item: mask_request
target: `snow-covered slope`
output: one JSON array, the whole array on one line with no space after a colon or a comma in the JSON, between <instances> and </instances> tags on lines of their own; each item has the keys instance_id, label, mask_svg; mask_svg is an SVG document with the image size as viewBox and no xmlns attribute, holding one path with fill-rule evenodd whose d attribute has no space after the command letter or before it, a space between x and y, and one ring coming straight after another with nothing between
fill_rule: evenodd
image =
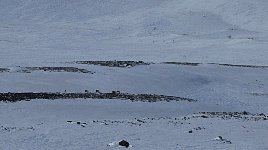
<instances>
[{"instance_id":1,"label":"snow-covered slope","mask_svg":"<svg viewBox=\"0 0 268 150\"><path fill-rule=\"evenodd\" d=\"M219 16L227 23L253 31L267 31L267 27L268 23L267 14L268 13L266 8L268 4L266 0L259 0L255 1L247 0L242 1L240 0L235 0L231 1L225 0L216 1L210 0L164 0L166 1L156 0L139 1L129 0L82 0L78 1L70 0L25 0L27 1L19 0L1 0L0 6L1 12L1 19L4 18L9 20L18 19L21 21L35 21L37 22L43 20L57 21L61 20L70 21L86 21L95 18L106 16L123 16L133 12L139 12L144 14L150 12L152 13L144 15L140 20L144 18L159 17L159 19L166 19L166 17L171 17L178 21L181 20L180 16L193 12L204 12L199 14L206 17L206 13L212 13ZM128 20L134 19L138 16L132 15L134 16L128 18ZM201 21L196 18L196 22ZM171 23L177 24L176 23L171 21ZM182 27L181 25L176 27Z\"/></svg>"},{"instance_id":2,"label":"snow-covered slope","mask_svg":"<svg viewBox=\"0 0 268 150\"><path fill-rule=\"evenodd\" d=\"M229 63L252 64L262 64L264 65L268 63L266 57L268 16L267 8L268 2L264 0L253 1L249 0L220 0L216 1L210 0L148 0L144 1L124 0L83 0L79 1L67 0L0 0L0 47L2 52L1 59L3 63L11 59L17 59L22 63L29 63L29 61L37 63L36 58L40 63L40 56L42 56L42 62L47 61L83 59L131 59L155 61L164 61L168 60L181 61L214 62ZM26 56L28 61L22 61Z\"/></svg>"},{"instance_id":3,"label":"snow-covered slope","mask_svg":"<svg viewBox=\"0 0 268 150\"><path fill-rule=\"evenodd\" d=\"M129 141L133 149L161 149L268 149L267 139L268 131L267 125L268 115L268 77L268 0L262 0L0 0L0 148L7 150L25 149L29 150L42 149L54 150L79 149L85 150L92 149L122 149L117 147L110 147L106 144L123 139ZM134 94L156 97L163 97L173 96L197 100L192 102L163 100L162 98L156 103L143 102L131 98L113 97L113 100L79 99L71 100L61 99L52 101L46 100L37 100L7 103L1 101L14 98L18 100L17 94L35 95L29 92L34 92L42 96L43 92L48 92L65 96L74 92L84 95L97 90L103 92L119 91L128 96ZM142 61L133 66L124 64L119 67L112 66L119 62L114 60L129 60ZM112 61L105 65L91 60L101 60Z\"/></svg>"},{"instance_id":4,"label":"snow-covered slope","mask_svg":"<svg viewBox=\"0 0 268 150\"><path fill-rule=\"evenodd\" d=\"M161 2L160 0L151 0L140 3L136 1L132 0L83 0L78 1L70 0L30 0L26 1L16 0L12 1L2 0L1 3L1 9L6 15L10 19L19 19L27 21L39 21L44 19L53 21L62 20L86 20L103 16L110 15L118 15L142 8L149 8Z\"/></svg>"}]
</instances>

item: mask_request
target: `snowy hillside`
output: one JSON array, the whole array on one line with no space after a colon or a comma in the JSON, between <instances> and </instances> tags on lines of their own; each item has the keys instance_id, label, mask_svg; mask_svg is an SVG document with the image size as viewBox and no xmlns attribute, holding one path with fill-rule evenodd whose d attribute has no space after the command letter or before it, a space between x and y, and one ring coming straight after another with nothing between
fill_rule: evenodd
<instances>
[{"instance_id":1,"label":"snowy hillside","mask_svg":"<svg viewBox=\"0 0 268 150\"><path fill-rule=\"evenodd\" d=\"M268 13L266 8L268 4L265 0L252 1L250 0L220 0L216 1L212 0L148 0L144 1L124 0L82 0L78 1L68 0L0 0L0 18L1 22L0 29L0 46L2 50L1 60L5 62L10 59L17 59L22 63L38 63L41 57L42 61L47 61L83 59L91 59L100 60L114 59L159 61L182 61L234 63L237 64L267 64L267 39ZM21 60L26 57L27 61ZM22 53L26 55L19 55Z\"/></svg>"},{"instance_id":2,"label":"snowy hillside","mask_svg":"<svg viewBox=\"0 0 268 150\"><path fill-rule=\"evenodd\" d=\"M123 148L112 145L120 140L127 140L132 145L129 149L147 150L180 149L236 149L263 150L268 149L268 99L268 2L264 0L0 0L0 148L5 150L66 149L98 150Z\"/></svg>"}]
</instances>

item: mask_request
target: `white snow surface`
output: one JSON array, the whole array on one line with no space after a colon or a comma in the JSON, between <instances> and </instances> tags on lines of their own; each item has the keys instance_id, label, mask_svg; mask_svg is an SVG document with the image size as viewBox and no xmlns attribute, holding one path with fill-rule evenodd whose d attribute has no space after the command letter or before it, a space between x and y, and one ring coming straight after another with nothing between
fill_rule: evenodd
<instances>
[{"instance_id":1,"label":"white snow surface","mask_svg":"<svg viewBox=\"0 0 268 150\"><path fill-rule=\"evenodd\" d=\"M81 0L77 1L71 0L0 0L0 31L1 65L17 65L17 63L28 65L34 63L89 59L100 60L141 60L161 62L162 61L185 61L206 62L211 63L216 62L242 64L267 64L267 39L268 13L267 9L268 3L266 0L231 0L145 0ZM227 37L231 35L231 40Z\"/></svg>"},{"instance_id":2,"label":"white snow surface","mask_svg":"<svg viewBox=\"0 0 268 150\"><path fill-rule=\"evenodd\" d=\"M268 115L268 67L241 67L221 66L217 64L224 64L268 66L268 0L262 0L84 0L0 0L0 93L17 92L79 92L99 90L103 92L119 91L137 94L144 93L185 97L199 100L195 102L160 102L154 103L134 102L123 100L94 100L90 99L66 100L36 100L11 103L0 102L0 149L7 150L34 150L38 149L55 150L89 150L126 149L121 147L110 147L106 145L115 141L126 140L132 145L129 149L146 150L183 149L221 149L268 150L268 121L263 120L257 121L241 119L205 118L191 118L197 112L240 112L245 111L256 114L261 113ZM134 60L155 63L150 65L138 66L130 68L116 68L101 66L75 64L70 62L82 60ZM22 67L42 67L40 66L69 67L75 67L89 70L95 74L68 72L54 72L36 71L29 73L21 73ZM161 64L167 61L201 63L197 66ZM231 141L232 145L215 139L220 136ZM1 72L1 68L9 68L10 72ZM82 126L76 122L87 123ZM139 119L146 122L140 124Z\"/></svg>"}]
</instances>

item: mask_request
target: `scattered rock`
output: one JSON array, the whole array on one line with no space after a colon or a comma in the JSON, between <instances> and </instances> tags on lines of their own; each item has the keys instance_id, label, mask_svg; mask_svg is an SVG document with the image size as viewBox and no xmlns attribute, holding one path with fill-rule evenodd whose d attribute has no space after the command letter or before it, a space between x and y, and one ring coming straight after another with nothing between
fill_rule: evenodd
<instances>
[{"instance_id":1,"label":"scattered rock","mask_svg":"<svg viewBox=\"0 0 268 150\"><path fill-rule=\"evenodd\" d=\"M130 142L124 141L126 140L122 140L120 141L116 141L108 144L107 146L114 147L118 147L116 146L120 147L118 146L128 148L130 147L134 147L128 143Z\"/></svg>"},{"instance_id":2,"label":"scattered rock","mask_svg":"<svg viewBox=\"0 0 268 150\"><path fill-rule=\"evenodd\" d=\"M223 140L222 136L217 136L219 137L214 138L214 140L222 141Z\"/></svg>"},{"instance_id":3,"label":"scattered rock","mask_svg":"<svg viewBox=\"0 0 268 150\"><path fill-rule=\"evenodd\" d=\"M227 140L228 141L224 141L224 143L231 144L232 144L232 142Z\"/></svg>"},{"instance_id":4,"label":"scattered rock","mask_svg":"<svg viewBox=\"0 0 268 150\"><path fill-rule=\"evenodd\" d=\"M204 130L206 128L202 127L196 127L198 128L194 128L194 130Z\"/></svg>"},{"instance_id":5,"label":"scattered rock","mask_svg":"<svg viewBox=\"0 0 268 150\"><path fill-rule=\"evenodd\" d=\"M146 122L139 119L136 120L141 123L146 123Z\"/></svg>"},{"instance_id":6,"label":"scattered rock","mask_svg":"<svg viewBox=\"0 0 268 150\"><path fill-rule=\"evenodd\" d=\"M249 113L245 111L243 111L242 114L245 115L249 115Z\"/></svg>"},{"instance_id":7,"label":"scattered rock","mask_svg":"<svg viewBox=\"0 0 268 150\"><path fill-rule=\"evenodd\" d=\"M31 126L32 127L8 127L2 126L1 125L0 130L7 132L19 131L23 131L27 130L34 131L35 129L35 128Z\"/></svg>"},{"instance_id":8,"label":"scattered rock","mask_svg":"<svg viewBox=\"0 0 268 150\"><path fill-rule=\"evenodd\" d=\"M199 117L206 118L210 118L208 116L202 115Z\"/></svg>"},{"instance_id":9,"label":"scattered rock","mask_svg":"<svg viewBox=\"0 0 268 150\"><path fill-rule=\"evenodd\" d=\"M87 125L87 123L83 123L79 121L67 121L67 123L75 124L81 126L82 127L86 127Z\"/></svg>"},{"instance_id":10,"label":"scattered rock","mask_svg":"<svg viewBox=\"0 0 268 150\"><path fill-rule=\"evenodd\" d=\"M219 137L214 138L214 140L219 141L226 144L232 144L232 142L226 139L222 138L222 136L217 136Z\"/></svg>"}]
</instances>

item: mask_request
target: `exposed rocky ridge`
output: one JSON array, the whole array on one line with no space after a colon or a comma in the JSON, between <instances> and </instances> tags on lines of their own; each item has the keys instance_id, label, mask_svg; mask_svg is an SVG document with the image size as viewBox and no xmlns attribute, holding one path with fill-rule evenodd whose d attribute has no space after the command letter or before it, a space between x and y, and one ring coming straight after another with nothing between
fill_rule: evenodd
<instances>
[{"instance_id":1,"label":"exposed rocky ridge","mask_svg":"<svg viewBox=\"0 0 268 150\"><path fill-rule=\"evenodd\" d=\"M179 101L196 102L197 100L192 99L188 98L171 96L162 95L150 94L137 94L121 93L118 91L114 91L110 93L102 93L97 90L96 92L88 93L90 92L82 93L30 93L32 92L26 93L0 93L0 101L13 102L24 100L41 99L48 99L52 100L57 99L75 99L79 98L90 99L118 99L135 101L150 102L171 101Z\"/></svg>"},{"instance_id":2,"label":"exposed rocky ridge","mask_svg":"<svg viewBox=\"0 0 268 150\"><path fill-rule=\"evenodd\" d=\"M244 111L242 112L201 112L197 113L192 117L195 118L220 118L225 120L234 119L253 120L254 121L264 120L268 120L268 116L262 113L260 114L256 114Z\"/></svg>"},{"instance_id":3,"label":"exposed rocky ridge","mask_svg":"<svg viewBox=\"0 0 268 150\"><path fill-rule=\"evenodd\" d=\"M70 72L85 73L94 73L85 69L82 69L74 67L26 67L22 69L21 72L24 72L29 73L33 71L41 71L56 72Z\"/></svg>"},{"instance_id":4,"label":"exposed rocky ridge","mask_svg":"<svg viewBox=\"0 0 268 150\"><path fill-rule=\"evenodd\" d=\"M0 73L5 72L9 72L10 69L6 68L0 68Z\"/></svg>"},{"instance_id":5,"label":"exposed rocky ridge","mask_svg":"<svg viewBox=\"0 0 268 150\"><path fill-rule=\"evenodd\" d=\"M146 63L142 61L119 61L115 60L113 61L77 61L74 63L80 64L95 65L103 66L114 67L122 67L120 68L128 67L132 67L140 65L148 65L151 63Z\"/></svg>"},{"instance_id":6,"label":"exposed rocky ridge","mask_svg":"<svg viewBox=\"0 0 268 150\"><path fill-rule=\"evenodd\" d=\"M227 64L218 64L221 66L225 66L234 67L238 67L251 68L268 68L268 66L264 66L250 65L241 65Z\"/></svg>"},{"instance_id":7,"label":"exposed rocky ridge","mask_svg":"<svg viewBox=\"0 0 268 150\"><path fill-rule=\"evenodd\" d=\"M163 62L163 64L169 64L182 65L193 66L197 66L202 63L198 63L184 62Z\"/></svg>"}]
</instances>

